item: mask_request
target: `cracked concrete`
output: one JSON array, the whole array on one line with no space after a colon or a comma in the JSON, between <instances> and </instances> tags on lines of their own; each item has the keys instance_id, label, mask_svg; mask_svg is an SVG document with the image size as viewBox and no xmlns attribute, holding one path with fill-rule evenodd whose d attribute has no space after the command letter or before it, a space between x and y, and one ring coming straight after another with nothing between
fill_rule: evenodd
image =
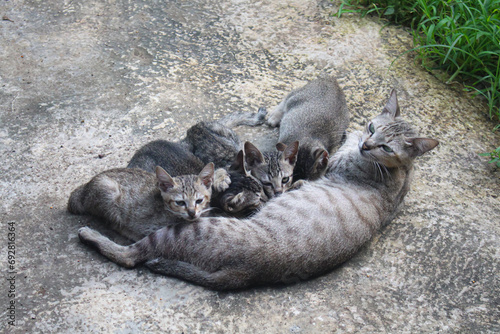
<instances>
[{"instance_id":1,"label":"cracked concrete","mask_svg":"<svg viewBox=\"0 0 500 334\"><path fill-rule=\"evenodd\" d=\"M500 141L500 136L490 131L496 125L486 118L486 102L468 96L458 84L447 85L421 69L410 54L402 57L389 69L394 58L412 45L409 31L353 15L334 17L338 3L318 0L252 1L243 0L143 1L18 1L0 3L0 109L1 189L0 268L7 279L12 268L15 272L15 297L9 297L9 285L0 285L0 331L16 333L96 332L243 333L491 333L499 331L500 172L476 154L492 150ZM65 211L67 198L74 188L102 170L125 165L137 148L152 139L178 139L198 120L215 119L235 110L256 110L260 106L274 107L289 91L326 72L335 75L344 91L352 114L351 129L360 129L366 120L379 112L393 87L397 89L403 116L419 127L423 135L440 139L441 146L417 161L416 176L402 212L351 260L322 277L291 286L251 289L235 293L218 293L172 278L156 275L143 268L128 270L116 266L78 241L76 229L92 222L89 218L72 216ZM266 146L266 138L276 138L276 131L264 128L251 129L237 128L242 137ZM15 226L15 267L8 266L8 226ZM8 324L10 300L15 300L16 327Z\"/></svg>"}]
</instances>

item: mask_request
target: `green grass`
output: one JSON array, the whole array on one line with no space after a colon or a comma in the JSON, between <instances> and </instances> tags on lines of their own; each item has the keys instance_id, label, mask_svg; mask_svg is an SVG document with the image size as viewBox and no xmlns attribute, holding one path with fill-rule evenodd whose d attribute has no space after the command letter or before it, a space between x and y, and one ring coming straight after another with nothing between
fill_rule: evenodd
<instances>
[{"instance_id":1,"label":"green grass","mask_svg":"<svg viewBox=\"0 0 500 334\"><path fill-rule=\"evenodd\" d=\"M368 0L343 0L338 12L339 18L343 13L354 12L359 13L363 16L370 14L374 14L391 22L411 27L414 41L414 47L411 51L416 51L418 58L422 60L422 64L429 72L438 69L446 71L450 76L447 83L459 81L463 84L465 89L485 98L488 104L488 111L489 117L497 122L494 130L500 129L500 0L403 0L399 1L391 0L372 1ZM490 153L499 155L498 149Z\"/></svg>"}]
</instances>

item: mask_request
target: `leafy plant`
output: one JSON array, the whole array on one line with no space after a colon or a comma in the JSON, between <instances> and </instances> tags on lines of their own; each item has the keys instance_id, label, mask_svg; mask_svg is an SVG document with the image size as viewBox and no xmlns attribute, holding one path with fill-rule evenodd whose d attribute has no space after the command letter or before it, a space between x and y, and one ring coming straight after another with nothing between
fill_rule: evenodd
<instances>
[{"instance_id":1,"label":"leafy plant","mask_svg":"<svg viewBox=\"0 0 500 334\"><path fill-rule=\"evenodd\" d=\"M489 153L480 153L479 155L481 156L490 157L490 159L489 163L495 163L496 165L496 167L500 168L500 147L497 148L497 149Z\"/></svg>"}]
</instances>

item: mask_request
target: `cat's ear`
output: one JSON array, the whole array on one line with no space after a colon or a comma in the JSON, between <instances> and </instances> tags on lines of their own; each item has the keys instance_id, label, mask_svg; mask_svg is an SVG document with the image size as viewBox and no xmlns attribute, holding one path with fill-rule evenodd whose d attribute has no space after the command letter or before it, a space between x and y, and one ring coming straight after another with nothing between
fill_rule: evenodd
<instances>
[{"instance_id":1,"label":"cat's ear","mask_svg":"<svg viewBox=\"0 0 500 334\"><path fill-rule=\"evenodd\" d=\"M251 143L247 141L244 145L244 152L245 160L250 169L251 168L255 166L264 162L264 157L257 147L256 147Z\"/></svg>"},{"instance_id":2,"label":"cat's ear","mask_svg":"<svg viewBox=\"0 0 500 334\"><path fill-rule=\"evenodd\" d=\"M248 172L246 168L245 160L245 156L243 150L240 150L237 155L236 159L230 167L229 169L237 172L244 175L248 175Z\"/></svg>"},{"instance_id":3,"label":"cat's ear","mask_svg":"<svg viewBox=\"0 0 500 334\"><path fill-rule=\"evenodd\" d=\"M391 93L390 97L382 112L382 114L389 114L392 118L399 117L400 115L400 109L398 103L396 91L394 88Z\"/></svg>"},{"instance_id":4,"label":"cat's ear","mask_svg":"<svg viewBox=\"0 0 500 334\"><path fill-rule=\"evenodd\" d=\"M201 181L207 188L211 187L214 180L214 163L211 162L205 166L199 174L198 177Z\"/></svg>"},{"instance_id":5,"label":"cat's ear","mask_svg":"<svg viewBox=\"0 0 500 334\"><path fill-rule=\"evenodd\" d=\"M284 144L280 142L276 144L276 149L281 152L285 152L283 151L285 150L287 146Z\"/></svg>"},{"instance_id":6,"label":"cat's ear","mask_svg":"<svg viewBox=\"0 0 500 334\"><path fill-rule=\"evenodd\" d=\"M161 167L157 166L155 172L156 170L156 175L158 182L158 187L159 187L161 191L166 192L170 189L177 185L176 184L172 177Z\"/></svg>"},{"instance_id":7,"label":"cat's ear","mask_svg":"<svg viewBox=\"0 0 500 334\"><path fill-rule=\"evenodd\" d=\"M414 156L420 156L436 147L439 143L437 140L429 138L412 138L408 140L411 144L413 148Z\"/></svg>"},{"instance_id":8,"label":"cat's ear","mask_svg":"<svg viewBox=\"0 0 500 334\"><path fill-rule=\"evenodd\" d=\"M329 156L328 151L327 151L323 149L317 149L314 153L314 160L316 163L316 170L318 171L322 171L327 168L329 160Z\"/></svg>"},{"instance_id":9,"label":"cat's ear","mask_svg":"<svg viewBox=\"0 0 500 334\"><path fill-rule=\"evenodd\" d=\"M288 160L290 164L294 165L296 161L298 150L299 145L299 141L295 141L289 145L284 149L283 154L284 160Z\"/></svg>"}]
</instances>

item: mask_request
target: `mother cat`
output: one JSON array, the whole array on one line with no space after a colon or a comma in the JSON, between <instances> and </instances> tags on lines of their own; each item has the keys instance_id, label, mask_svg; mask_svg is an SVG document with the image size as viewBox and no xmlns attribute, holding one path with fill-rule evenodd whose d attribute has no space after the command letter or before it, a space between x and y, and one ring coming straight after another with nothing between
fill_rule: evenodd
<instances>
[{"instance_id":1,"label":"mother cat","mask_svg":"<svg viewBox=\"0 0 500 334\"><path fill-rule=\"evenodd\" d=\"M318 275L333 268L349 258L386 222L392 218L409 189L414 158L434 148L439 141L426 138L419 138L411 126L399 117L399 108L394 90L381 114L368 123L364 132L349 135L346 142L334 156L324 178L303 185L300 189L286 193L272 200L253 217L243 220L231 218L203 218L197 223L166 227L129 246L120 246L87 226L80 229L79 236L82 241L94 246L104 255L120 265L130 268L142 263L154 271L167 275L178 277L214 289L235 289L257 284L290 282Z\"/></svg>"}]
</instances>

